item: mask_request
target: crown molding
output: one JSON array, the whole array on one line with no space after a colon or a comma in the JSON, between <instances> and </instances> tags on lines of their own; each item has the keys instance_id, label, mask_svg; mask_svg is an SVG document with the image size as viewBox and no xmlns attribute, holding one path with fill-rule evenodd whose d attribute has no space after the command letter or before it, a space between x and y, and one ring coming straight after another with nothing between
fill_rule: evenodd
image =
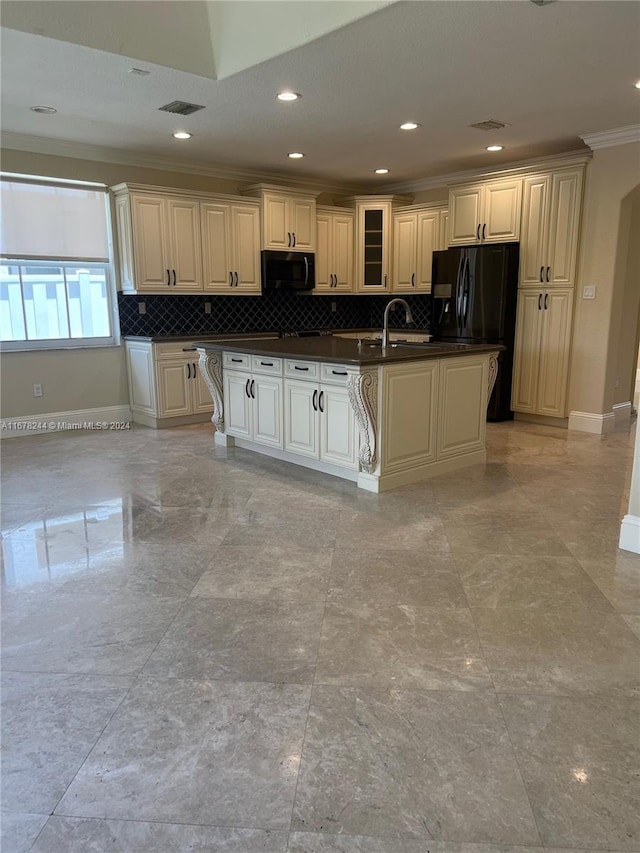
<instances>
[{"instance_id":1,"label":"crown molding","mask_svg":"<svg viewBox=\"0 0 640 853\"><path fill-rule=\"evenodd\" d=\"M388 185L389 192L402 192L415 193L421 191L440 188L459 183L466 183L473 180L515 176L531 171L536 168L541 167L545 169L560 168L572 165L584 165L592 158L592 152L581 149L559 154L547 155L523 161L518 161L489 169L473 169L413 180Z\"/></svg>"},{"instance_id":2,"label":"crown molding","mask_svg":"<svg viewBox=\"0 0 640 853\"><path fill-rule=\"evenodd\" d=\"M589 134L580 137L592 150L594 150L632 143L640 141L640 124L636 124L606 131Z\"/></svg>"},{"instance_id":3,"label":"crown molding","mask_svg":"<svg viewBox=\"0 0 640 853\"><path fill-rule=\"evenodd\" d=\"M297 176L282 172L255 170L196 161L176 160L127 150L65 140L4 131L2 135L2 148L30 153L79 159L165 171L192 174L241 182L255 182L272 181L278 184L318 191L320 193L347 194L366 191L363 184L356 184L333 182L313 177Z\"/></svg>"}]
</instances>

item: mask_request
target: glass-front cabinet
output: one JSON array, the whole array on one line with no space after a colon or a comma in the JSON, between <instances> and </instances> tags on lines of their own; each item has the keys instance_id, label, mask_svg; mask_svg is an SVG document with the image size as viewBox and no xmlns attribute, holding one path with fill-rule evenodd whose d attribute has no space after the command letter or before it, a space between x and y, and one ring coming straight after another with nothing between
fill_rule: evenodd
<instances>
[{"instance_id":1,"label":"glass-front cabinet","mask_svg":"<svg viewBox=\"0 0 640 853\"><path fill-rule=\"evenodd\" d=\"M411 199L401 196L360 196L348 199L342 202L356 207L356 269L355 290L359 292L390 292L392 288L392 275L393 259L392 252L393 230L392 214L394 207L408 204Z\"/></svg>"}]
</instances>

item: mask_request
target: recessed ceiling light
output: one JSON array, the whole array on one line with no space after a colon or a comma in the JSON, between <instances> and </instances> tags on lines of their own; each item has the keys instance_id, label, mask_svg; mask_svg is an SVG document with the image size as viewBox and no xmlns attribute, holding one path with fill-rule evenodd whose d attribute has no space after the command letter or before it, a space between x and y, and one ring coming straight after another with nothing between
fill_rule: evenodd
<instances>
[{"instance_id":1,"label":"recessed ceiling light","mask_svg":"<svg viewBox=\"0 0 640 853\"><path fill-rule=\"evenodd\" d=\"M185 131L180 131L173 133L173 137L177 139L184 140L189 139L193 137L193 134L190 133Z\"/></svg>"},{"instance_id":2,"label":"recessed ceiling light","mask_svg":"<svg viewBox=\"0 0 640 853\"><path fill-rule=\"evenodd\" d=\"M490 152L497 152L503 150L504 146L500 145L490 145L492 146L487 146L486 150Z\"/></svg>"},{"instance_id":3,"label":"recessed ceiling light","mask_svg":"<svg viewBox=\"0 0 640 853\"><path fill-rule=\"evenodd\" d=\"M388 174L390 170L387 168L377 168L379 169L375 169L375 173L378 174L382 175L383 174Z\"/></svg>"},{"instance_id":4,"label":"recessed ceiling light","mask_svg":"<svg viewBox=\"0 0 640 853\"><path fill-rule=\"evenodd\" d=\"M54 108L49 106L30 106L30 110L40 114L54 114L58 111Z\"/></svg>"},{"instance_id":5,"label":"recessed ceiling light","mask_svg":"<svg viewBox=\"0 0 640 853\"><path fill-rule=\"evenodd\" d=\"M300 159L304 157L304 154L300 152L293 152L288 154L288 157L292 159Z\"/></svg>"},{"instance_id":6,"label":"recessed ceiling light","mask_svg":"<svg viewBox=\"0 0 640 853\"><path fill-rule=\"evenodd\" d=\"M290 91L284 91L277 94L277 98L282 101L294 101L301 98L301 94Z\"/></svg>"},{"instance_id":7,"label":"recessed ceiling light","mask_svg":"<svg viewBox=\"0 0 640 853\"><path fill-rule=\"evenodd\" d=\"M414 130L422 126L418 123L414 122L409 121L411 122L406 122L400 125L400 129L409 131L410 130Z\"/></svg>"},{"instance_id":8,"label":"recessed ceiling light","mask_svg":"<svg viewBox=\"0 0 640 853\"><path fill-rule=\"evenodd\" d=\"M634 84L636 88L640 89L640 80L639 80Z\"/></svg>"},{"instance_id":9,"label":"recessed ceiling light","mask_svg":"<svg viewBox=\"0 0 640 853\"><path fill-rule=\"evenodd\" d=\"M151 72L147 70L135 67L131 67L133 68L130 68L128 73L140 76L146 76L150 75Z\"/></svg>"}]
</instances>

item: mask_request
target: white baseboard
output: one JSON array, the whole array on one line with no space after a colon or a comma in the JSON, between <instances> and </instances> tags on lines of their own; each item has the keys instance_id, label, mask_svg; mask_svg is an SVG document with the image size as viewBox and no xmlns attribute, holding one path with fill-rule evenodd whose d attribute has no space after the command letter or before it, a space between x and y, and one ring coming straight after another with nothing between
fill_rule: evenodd
<instances>
[{"instance_id":1,"label":"white baseboard","mask_svg":"<svg viewBox=\"0 0 640 853\"><path fill-rule=\"evenodd\" d=\"M619 544L620 549L640 554L640 517L631 515L626 515L623 519L621 525Z\"/></svg>"},{"instance_id":2,"label":"white baseboard","mask_svg":"<svg viewBox=\"0 0 640 853\"><path fill-rule=\"evenodd\" d=\"M128 405L109 407L101 407L92 409L61 412L56 412L24 417L4 418L0 420L0 438L11 438L29 436L67 430L114 430L121 429L123 424L130 424L132 420L132 413Z\"/></svg>"},{"instance_id":3,"label":"white baseboard","mask_svg":"<svg viewBox=\"0 0 640 853\"><path fill-rule=\"evenodd\" d=\"M628 423L630 421L632 409L632 401L628 401L623 403L614 404L612 408L616 424Z\"/></svg>"},{"instance_id":4,"label":"white baseboard","mask_svg":"<svg viewBox=\"0 0 640 853\"><path fill-rule=\"evenodd\" d=\"M614 431L616 421L616 417L613 411L605 414L572 411L569 415L568 429L572 430L583 431L589 433L601 435Z\"/></svg>"}]
</instances>

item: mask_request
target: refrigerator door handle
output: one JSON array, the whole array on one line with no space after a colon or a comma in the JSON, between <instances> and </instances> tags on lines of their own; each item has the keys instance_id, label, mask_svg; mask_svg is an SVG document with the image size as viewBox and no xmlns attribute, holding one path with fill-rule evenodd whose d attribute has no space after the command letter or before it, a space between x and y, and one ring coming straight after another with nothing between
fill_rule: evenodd
<instances>
[{"instance_id":1,"label":"refrigerator door handle","mask_svg":"<svg viewBox=\"0 0 640 853\"><path fill-rule=\"evenodd\" d=\"M459 337L461 333L461 301L462 297L461 278L461 273L466 259L464 254L461 253L458 266L456 281L455 303L456 307L456 331Z\"/></svg>"},{"instance_id":2,"label":"refrigerator door handle","mask_svg":"<svg viewBox=\"0 0 640 853\"><path fill-rule=\"evenodd\" d=\"M461 329L463 330L466 327L469 298L469 259L467 256L463 269L463 296L462 301L463 305Z\"/></svg>"}]
</instances>

